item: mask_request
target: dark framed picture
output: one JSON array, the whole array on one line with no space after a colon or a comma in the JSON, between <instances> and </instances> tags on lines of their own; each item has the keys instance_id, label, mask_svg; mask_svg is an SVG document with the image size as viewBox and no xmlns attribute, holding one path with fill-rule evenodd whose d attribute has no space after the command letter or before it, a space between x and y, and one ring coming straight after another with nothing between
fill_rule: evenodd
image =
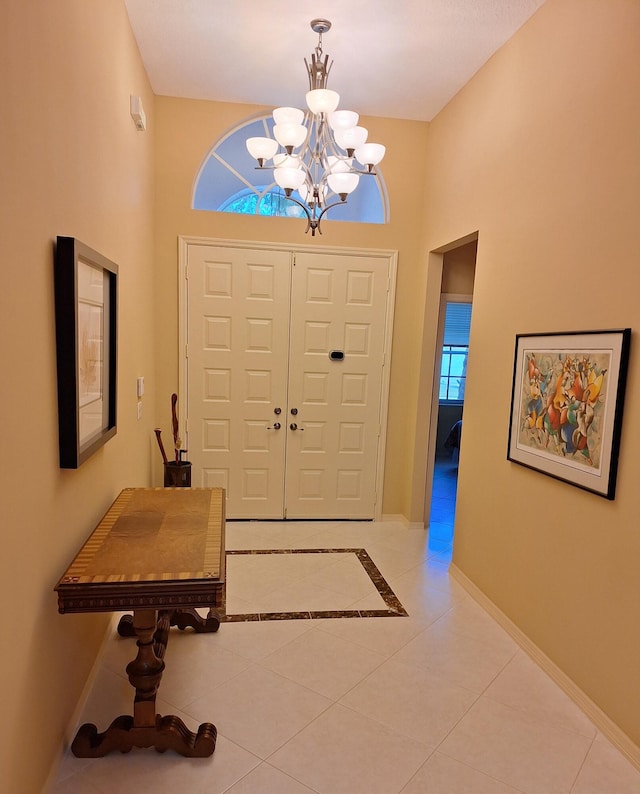
<instances>
[{"instance_id":1,"label":"dark framed picture","mask_svg":"<svg viewBox=\"0 0 640 794\"><path fill-rule=\"evenodd\" d=\"M74 238L58 236L56 245L54 267L60 468L77 468L116 433L117 312L117 265Z\"/></svg>"},{"instance_id":2,"label":"dark framed picture","mask_svg":"<svg viewBox=\"0 0 640 794\"><path fill-rule=\"evenodd\" d=\"M507 459L612 500L615 496L621 429L631 333L631 328L617 330L517 335L516 340L508 450Z\"/></svg>"}]
</instances>

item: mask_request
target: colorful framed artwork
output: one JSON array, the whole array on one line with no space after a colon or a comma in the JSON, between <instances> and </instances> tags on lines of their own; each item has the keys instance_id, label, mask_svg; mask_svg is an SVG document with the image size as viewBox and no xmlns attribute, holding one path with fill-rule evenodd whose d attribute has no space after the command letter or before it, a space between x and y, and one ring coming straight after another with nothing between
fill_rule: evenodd
<instances>
[{"instance_id":1,"label":"colorful framed artwork","mask_svg":"<svg viewBox=\"0 0 640 794\"><path fill-rule=\"evenodd\" d=\"M58 394L60 468L77 468L100 447L116 434L117 312L117 265L74 238L57 237L54 268Z\"/></svg>"},{"instance_id":2,"label":"colorful framed artwork","mask_svg":"<svg viewBox=\"0 0 640 794\"><path fill-rule=\"evenodd\" d=\"M616 330L537 334L520 334L516 337L509 437L507 459L612 500L615 494L624 400L631 334L631 328Z\"/></svg>"}]
</instances>

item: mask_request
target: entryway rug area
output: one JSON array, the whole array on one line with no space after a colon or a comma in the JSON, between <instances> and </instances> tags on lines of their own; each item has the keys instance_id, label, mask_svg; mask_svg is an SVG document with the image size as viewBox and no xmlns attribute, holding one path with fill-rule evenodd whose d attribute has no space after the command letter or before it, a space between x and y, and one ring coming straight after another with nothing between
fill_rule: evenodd
<instances>
[{"instance_id":1,"label":"entryway rug area","mask_svg":"<svg viewBox=\"0 0 640 794\"><path fill-rule=\"evenodd\" d=\"M305 549L291 549L228 550L226 554L227 568L226 615L221 617L221 622L232 622L305 619L384 617L402 617L408 614L364 548Z\"/></svg>"}]
</instances>

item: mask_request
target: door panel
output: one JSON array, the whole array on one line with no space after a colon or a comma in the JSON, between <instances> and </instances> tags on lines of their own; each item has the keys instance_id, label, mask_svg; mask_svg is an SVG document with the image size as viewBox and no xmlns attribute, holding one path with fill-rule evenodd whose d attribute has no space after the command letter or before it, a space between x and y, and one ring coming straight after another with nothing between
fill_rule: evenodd
<instances>
[{"instance_id":1,"label":"door panel","mask_svg":"<svg viewBox=\"0 0 640 794\"><path fill-rule=\"evenodd\" d=\"M224 487L227 492L227 516L239 518L250 517L281 518L283 513L282 483L284 475L285 433L273 428L276 408L286 409L287 357L289 326L290 254L284 252L204 246L189 246L188 267L188 374L187 379L189 446L193 483L208 487Z\"/></svg>"},{"instance_id":2,"label":"door panel","mask_svg":"<svg viewBox=\"0 0 640 794\"><path fill-rule=\"evenodd\" d=\"M289 384L289 407L296 409L297 430L289 432L285 486L287 518L373 518L375 509L378 442L383 375L386 308L389 277L389 260L373 257L307 253L296 253L292 284Z\"/></svg>"},{"instance_id":3,"label":"door panel","mask_svg":"<svg viewBox=\"0 0 640 794\"><path fill-rule=\"evenodd\" d=\"M189 244L187 251L187 403L189 446L193 485L221 486L227 490L227 515L231 518L373 518L375 513L390 269L390 257L284 251Z\"/></svg>"}]
</instances>

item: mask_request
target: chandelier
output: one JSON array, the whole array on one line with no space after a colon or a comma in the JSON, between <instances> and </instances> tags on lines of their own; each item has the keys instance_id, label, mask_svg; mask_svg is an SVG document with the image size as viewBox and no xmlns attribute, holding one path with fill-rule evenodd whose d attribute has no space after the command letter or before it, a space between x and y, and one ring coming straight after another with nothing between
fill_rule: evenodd
<instances>
[{"instance_id":1,"label":"chandelier","mask_svg":"<svg viewBox=\"0 0 640 794\"><path fill-rule=\"evenodd\" d=\"M322 37L331 27L331 22L325 19L315 19L310 22L312 30L318 34L318 43L311 57L311 62L305 62L309 78L309 90L306 95L307 111L290 107L281 107L273 110L273 139L268 137L253 137L246 140L247 151L258 161L257 170L273 170L276 183L283 189L286 198L303 208L307 219L306 232L321 233L320 221L330 208L346 203L347 196L357 188L361 176L375 175L374 167L384 158L385 146L367 142L368 130L358 125L359 117L357 113L347 110L337 110L340 98L337 92L327 89L327 79L333 62L329 63L329 56L323 54ZM354 158L361 167L354 165Z\"/></svg>"}]
</instances>

